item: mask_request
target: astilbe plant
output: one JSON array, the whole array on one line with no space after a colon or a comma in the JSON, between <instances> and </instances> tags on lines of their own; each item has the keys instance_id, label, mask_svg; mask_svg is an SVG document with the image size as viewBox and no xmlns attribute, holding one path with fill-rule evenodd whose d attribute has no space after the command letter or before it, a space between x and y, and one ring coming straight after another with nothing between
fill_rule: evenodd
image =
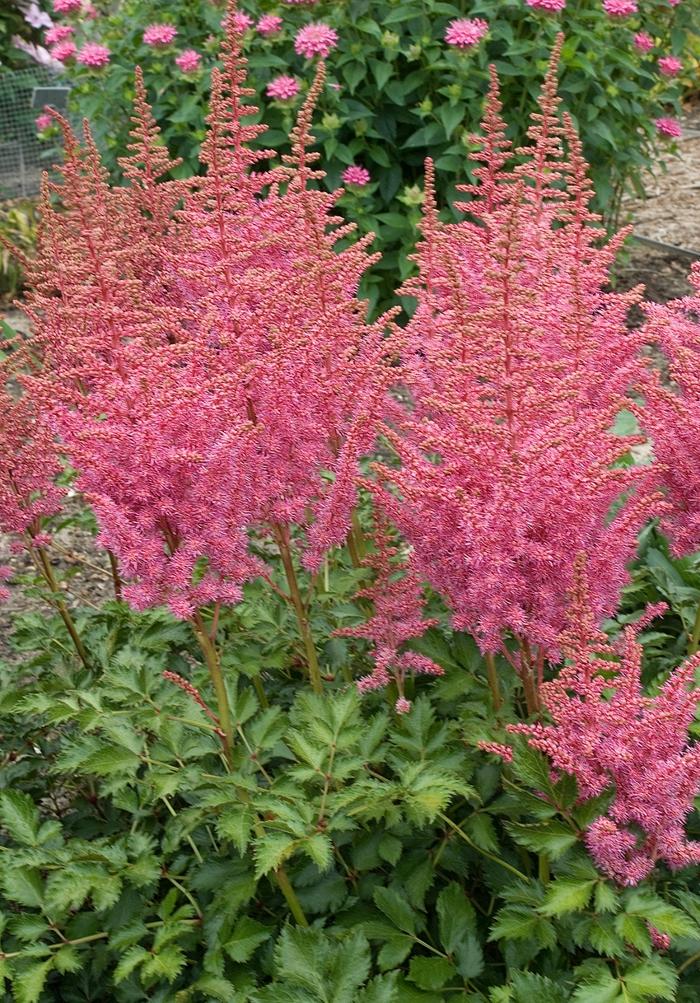
<instances>
[{"instance_id":1,"label":"astilbe plant","mask_svg":"<svg viewBox=\"0 0 700 1003\"><path fill-rule=\"evenodd\" d=\"M598 629L590 604L590 590L583 560L579 560L569 614L569 625L559 641L565 662L555 678L541 685L542 703L552 723L508 725L508 731L526 736L528 743L548 756L555 771L574 775L581 800L593 799L612 787L614 791L610 807L585 830L585 842L599 868L620 884L635 885L648 875L659 860L675 870L700 861L700 843L686 839L685 822L700 788L700 746L689 743L688 730L694 718L700 696L695 681L700 655L693 656L671 674L655 695L648 696L642 683L643 648L638 639L639 631L657 611L651 608L638 623L627 628L614 644Z\"/></svg>"},{"instance_id":2,"label":"astilbe plant","mask_svg":"<svg viewBox=\"0 0 700 1003\"><path fill-rule=\"evenodd\" d=\"M494 72L475 171L478 184L462 187L472 198L459 206L472 217L451 225L439 221L433 193L433 168L428 161L423 236L416 257L420 273L402 289L418 303L407 333L409 348L404 375L412 400L412 413L390 437L402 461L399 472L386 466L379 473L387 486L382 503L415 550L416 568L451 602L455 624L474 633L484 653L505 652L523 676L529 708L535 710L544 659L556 658L575 552L589 553L592 586L591 603L597 617L614 610L638 529L651 510L653 488L648 470L613 465L635 440L612 435L612 424L621 407L633 407L626 393L642 379L643 367L637 356L643 336L625 327L627 309L639 299L639 290L617 294L606 290L610 266L625 234L604 245L596 217L589 209L591 189L577 136L569 119L557 117L555 52L525 149L512 150L506 137ZM514 656L503 641L507 633L517 640L520 651ZM627 499L611 519L611 506L624 493Z\"/></svg>"}]
</instances>

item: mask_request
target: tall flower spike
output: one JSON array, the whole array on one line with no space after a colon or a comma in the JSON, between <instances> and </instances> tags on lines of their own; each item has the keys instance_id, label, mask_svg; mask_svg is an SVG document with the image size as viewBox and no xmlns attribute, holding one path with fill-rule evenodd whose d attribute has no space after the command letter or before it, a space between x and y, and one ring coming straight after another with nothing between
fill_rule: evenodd
<instances>
[{"instance_id":1,"label":"tall flower spike","mask_svg":"<svg viewBox=\"0 0 700 1003\"><path fill-rule=\"evenodd\" d=\"M694 685L700 655L696 655L672 673L654 697L646 696L641 677L643 650L636 635L659 610L652 608L638 624L627 629L615 645L595 628L595 619L591 610L584 561L578 560L568 628L559 642L566 661L555 678L541 687L543 705L552 723L508 726L509 732L525 736L530 745L548 755L554 769L574 775L582 801L592 798L614 786L614 795L608 811L589 826L584 839L599 869L622 885L635 885L649 874L659 860L675 870L700 861L700 843L688 841L683 828L700 787L700 746L689 744L688 733L700 699L700 692Z\"/></svg>"}]
</instances>

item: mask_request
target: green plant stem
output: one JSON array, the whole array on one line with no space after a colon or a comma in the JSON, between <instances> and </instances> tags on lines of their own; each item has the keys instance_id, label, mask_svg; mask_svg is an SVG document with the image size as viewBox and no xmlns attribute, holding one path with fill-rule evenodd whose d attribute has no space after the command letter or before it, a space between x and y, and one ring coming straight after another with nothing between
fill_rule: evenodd
<instances>
[{"instance_id":1,"label":"green plant stem","mask_svg":"<svg viewBox=\"0 0 700 1003\"><path fill-rule=\"evenodd\" d=\"M696 653L700 644L700 605L699 603L691 634L689 638L687 651L688 655L692 655Z\"/></svg>"},{"instance_id":2,"label":"green plant stem","mask_svg":"<svg viewBox=\"0 0 700 1003\"><path fill-rule=\"evenodd\" d=\"M494 655L490 652L485 655L487 670L488 682L492 697L494 710L497 714L503 703Z\"/></svg>"},{"instance_id":3,"label":"green plant stem","mask_svg":"<svg viewBox=\"0 0 700 1003\"><path fill-rule=\"evenodd\" d=\"M550 869L548 857L544 854L539 854L538 859L538 876L543 885L548 885L550 878Z\"/></svg>"},{"instance_id":4,"label":"green plant stem","mask_svg":"<svg viewBox=\"0 0 700 1003\"><path fill-rule=\"evenodd\" d=\"M678 977L688 968L700 959L700 952L697 952L688 958L678 967L677 971Z\"/></svg>"},{"instance_id":5,"label":"green plant stem","mask_svg":"<svg viewBox=\"0 0 700 1003\"><path fill-rule=\"evenodd\" d=\"M117 560L112 551L108 550L107 553L110 567L114 590L116 601L122 601L122 581L119 572Z\"/></svg>"},{"instance_id":6,"label":"green plant stem","mask_svg":"<svg viewBox=\"0 0 700 1003\"><path fill-rule=\"evenodd\" d=\"M447 824L469 845L479 853L497 863L524 881L529 882L530 878L522 872L502 859L479 846L466 834L462 828L445 814L438 811L438 817Z\"/></svg>"},{"instance_id":7,"label":"green plant stem","mask_svg":"<svg viewBox=\"0 0 700 1003\"><path fill-rule=\"evenodd\" d=\"M215 691L217 702L219 724L223 733L222 740L225 756L230 769L233 764L233 730L227 693L217 650L209 637L202 619L200 611L196 611L191 621L196 636L204 657Z\"/></svg>"},{"instance_id":8,"label":"green plant stem","mask_svg":"<svg viewBox=\"0 0 700 1003\"><path fill-rule=\"evenodd\" d=\"M82 663L86 669L90 667L87 653L66 605L59 597L60 591L49 560L45 550L41 547L37 547L30 543L29 548L36 561L41 572L54 597L51 602L61 617L71 638Z\"/></svg>"},{"instance_id":9,"label":"green plant stem","mask_svg":"<svg viewBox=\"0 0 700 1003\"><path fill-rule=\"evenodd\" d=\"M303 927L308 927L309 924L287 874L284 868L280 867L274 872L276 881L285 899L294 918L298 924Z\"/></svg>"},{"instance_id":10,"label":"green plant stem","mask_svg":"<svg viewBox=\"0 0 700 1003\"><path fill-rule=\"evenodd\" d=\"M273 524L273 531L279 548L292 603L297 619L300 633L305 649L310 682L315 693L322 693L323 689L318 659L308 619L306 608L302 599L295 571L290 548L288 530L280 524Z\"/></svg>"}]
</instances>

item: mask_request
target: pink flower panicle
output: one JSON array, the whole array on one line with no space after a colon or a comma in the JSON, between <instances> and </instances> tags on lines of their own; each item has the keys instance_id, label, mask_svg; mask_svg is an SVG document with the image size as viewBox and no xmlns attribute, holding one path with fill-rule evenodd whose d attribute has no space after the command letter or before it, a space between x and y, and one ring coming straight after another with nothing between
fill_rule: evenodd
<instances>
[{"instance_id":1,"label":"pink flower panicle","mask_svg":"<svg viewBox=\"0 0 700 1003\"><path fill-rule=\"evenodd\" d=\"M281 30L283 23L283 19L277 15L268 14L260 17L256 25L258 33L264 37L270 37L278 34Z\"/></svg>"},{"instance_id":2,"label":"pink flower panicle","mask_svg":"<svg viewBox=\"0 0 700 1003\"><path fill-rule=\"evenodd\" d=\"M512 762L513 758L513 750L511 746L501 743L486 741L479 741L476 746L482 751L499 757L505 762Z\"/></svg>"},{"instance_id":3,"label":"pink flower panicle","mask_svg":"<svg viewBox=\"0 0 700 1003\"><path fill-rule=\"evenodd\" d=\"M300 90L300 86L295 77L285 75L281 75L272 79L268 84L266 88L266 93L269 98L282 101L290 100L296 96Z\"/></svg>"},{"instance_id":4,"label":"pink flower panicle","mask_svg":"<svg viewBox=\"0 0 700 1003\"><path fill-rule=\"evenodd\" d=\"M635 47L641 52L645 53L651 51L654 47L654 40L647 32L639 32L634 35L633 39Z\"/></svg>"},{"instance_id":5,"label":"pink flower panicle","mask_svg":"<svg viewBox=\"0 0 700 1003\"><path fill-rule=\"evenodd\" d=\"M683 69L683 64L681 59L672 55L658 58L658 66L661 73L667 76L676 76Z\"/></svg>"},{"instance_id":6,"label":"pink flower panicle","mask_svg":"<svg viewBox=\"0 0 700 1003\"><path fill-rule=\"evenodd\" d=\"M64 41L72 35L74 31L74 27L70 25L54 25L44 33L44 40L47 45L52 45Z\"/></svg>"},{"instance_id":7,"label":"pink flower panicle","mask_svg":"<svg viewBox=\"0 0 700 1003\"><path fill-rule=\"evenodd\" d=\"M445 34L445 40L448 44L463 49L472 47L479 43L489 30L488 22L480 18L472 19L452 19L447 28Z\"/></svg>"},{"instance_id":8,"label":"pink flower panicle","mask_svg":"<svg viewBox=\"0 0 700 1003\"><path fill-rule=\"evenodd\" d=\"M366 622L356 627L342 628L335 632L337 636L364 638L372 642L374 665L372 673L359 679L357 685L359 692L363 693L383 687L392 682L396 683L399 696L396 711L402 714L410 709L410 703L403 697L406 674L443 675L443 669L429 658L403 649L405 644L436 624L437 620L424 619L421 583L409 560L400 558L398 547L392 543L388 526L380 519L374 535L375 551L363 563L374 572L374 584L358 592L358 597L372 601L374 613Z\"/></svg>"},{"instance_id":9,"label":"pink flower panicle","mask_svg":"<svg viewBox=\"0 0 700 1003\"><path fill-rule=\"evenodd\" d=\"M172 43L177 35L177 31L176 27L170 24L151 24L145 30L143 36L143 41L147 46L159 48L166 47Z\"/></svg>"},{"instance_id":10,"label":"pink flower panicle","mask_svg":"<svg viewBox=\"0 0 700 1003\"><path fill-rule=\"evenodd\" d=\"M670 117L659 117L654 123L659 134L671 138L678 138L682 137L682 128L678 120Z\"/></svg>"},{"instance_id":11,"label":"pink flower panicle","mask_svg":"<svg viewBox=\"0 0 700 1003\"><path fill-rule=\"evenodd\" d=\"M175 58L175 63L183 73L194 73L199 69L201 61L201 54L195 50L191 49L186 49Z\"/></svg>"},{"instance_id":12,"label":"pink flower panicle","mask_svg":"<svg viewBox=\"0 0 700 1003\"><path fill-rule=\"evenodd\" d=\"M547 13L558 13L565 9L566 4L566 0L525 0L526 4L533 9Z\"/></svg>"},{"instance_id":13,"label":"pink flower panicle","mask_svg":"<svg viewBox=\"0 0 700 1003\"><path fill-rule=\"evenodd\" d=\"M102 68L108 64L110 59L110 50L106 47L97 43L88 42L77 52L76 61L81 64L91 68Z\"/></svg>"},{"instance_id":14,"label":"pink flower panicle","mask_svg":"<svg viewBox=\"0 0 700 1003\"><path fill-rule=\"evenodd\" d=\"M603 0L603 8L609 16L617 18L622 18L631 16L639 12L636 0Z\"/></svg>"},{"instance_id":15,"label":"pink flower panicle","mask_svg":"<svg viewBox=\"0 0 700 1003\"><path fill-rule=\"evenodd\" d=\"M302 27L295 36L294 44L295 52L309 59L319 56L325 59L338 44L338 36L336 31L322 22L315 22Z\"/></svg>"},{"instance_id":16,"label":"pink flower panicle","mask_svg":"<svg viewBox=\"0 0 700 1003\"><path fill-rule=\"evenodd\" d=\"M213 712L204 699L199 691L191 682L175 672L166 669L162 674L163 679L174 684L184 692L203 710L206 715L216 726L216 734L220 737L224 737L225 733L221 730L219 718Z\"/></svg>"},{"instance_id":17,"label":"pink flower panicle","mask_svg":"<svg viewBox=\"0 0 700 1003\"><path fill-rule=\"evenodd\" d=\"M483 651L500 651L506 632L528 642L534 658L556 658L572 576L572 554L582 549L591 555L592 603L597 615L608 615L616 608L628 561L635 554L637 532L658 500L650 468L612 467L613 461L640 439L617 437L610 432L617 411L632 404L627 391L646 377L639 355L644 335L626 328L626 313L640 294L608 291L609 271L625 233L601 247L597 218L588 208L592 192L578 138L569 120L557 118L556 67L553 62L530 134L530 145L517 153L525 162L515 169L500 110L497 79L493 76L480 151L474 156L477 184L461 187L472 199L457 205L478 219L443 225L437 216L431 162L427 164L422 243L415 254L420 273L402 288L418 302L407 329L402 381L412 395L413 411L387 432L401 460L401 468L379 466L383 507L413 548L415 564L423 578L450 601L456 627L473 632ZM628 499L611 520L611 505L623 495Z\"/></svg>"},{"instance_id":18,"label":"pink flower panicle","mask_svg":"<svg viewBox=\"0 0 700 1003\"><path fill-rule=\"evenodd\" d=\"M650 923L647 921L646 925L650 936L653 947L658 951L665 951L669 949L671 945L671 939L669 935L660 931Z\"/></svg>"},{"instance_id":19,"label":"pink flower panicle","mask_svg":"<svg viewBox=\"0 0 700 1003\"><path fill-rule=\"evenodd\" d=\"M347 184L363 187L369 183L371 178L369 171L364 167L356 165L350 165L343 171L341 176L343 181Z\"/></svg>"},{"instance_id":20,"label":"pink flower panicle","mask_svg":"<svg viewBox=\"0 0 700 1003\"><path fill-rule=\"evenodd\" d=\"M531 746L547 754L555 771L574 775L582 801L595 797L614 785L614 798L608 811L588 826L585 842L598 867L621 885L635 885L645 878L662 859L673 871L700 861L700 842L689 842L683 828L700 787L700 746L689 744L688 734L700 697L693 684L700 661L698 654L672 673L654 697L646 696L641 677L643 650L637 638L639 626L628 628L614 645L597 629L591 609L584 561L579 558L571 601L569 625L560 642L565 663L554 679L541 685L541 698L552 723L509 725L507 731L525 736Z\"/></svg>"}]
</instances>

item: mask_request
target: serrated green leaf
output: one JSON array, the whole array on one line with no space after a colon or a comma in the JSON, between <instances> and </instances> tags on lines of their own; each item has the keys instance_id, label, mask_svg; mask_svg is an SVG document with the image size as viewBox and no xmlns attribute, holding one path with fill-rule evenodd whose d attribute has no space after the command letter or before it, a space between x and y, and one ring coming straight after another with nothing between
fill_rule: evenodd
<instances>
[{"instance_id":1,"label":"serrated green leaf","mask_svg":"<svg viewBox=\"0 0 700 1003\"><path fill-rule=\"evenodd\" d=\"M559 879L549 884L544 902L539 911L546 916L557 916L582 910L588 905L596 883L593 879L581 881L566 879Z\"/></svg>"},{"instance_id":2,"label":"serrated green leaf","mask_svg":"<svg viewBox=\"0 0 700 1003\"><path fill-rule=\"evenodd\" d=\"M269 939L271 934L269 929L262 924L246 916L239 918L231 936L224 945L224 949L233 961L241 963L247 962L259 945Z\"/></svg>"},{"instance_id":3,"label":"serrated green leaf","mask_svg":"<svg viewBox=\"0 0 700 1003\"><path fill-rule=\"evenodd\" d=\"M12 867L3 875L2 883L7 898L22 905L37 908L41 907L43 900L43 881L38 870L26 867Z\"/></svg>"},{"instance_id":4,"label":"serrated green leaf","mask_svg":"<svg viewBox=\"0 0 700 1003\"><path fill-rule=\"evenodd\" d=\"M131 975L134 970L150 957L149 952L144 948L135 944L125 952L117 964L113 977L115 983L119 984Z\"/></svg>"},{"instance_id":5,"label":"serrated green leaf","mask_svg":"<svg viewBox=\"0 0 700 1003\"><path fill-rule=\"evenodd\" d=\"M394 889L380 887L374 890L374 901L377 906L400 930L412 934L416 933L417 918L415 913L406 899L399 895Z\"/></svg>"},{"instance_id":6,"label":"serrated green leaf","mask_svg":"<svg viewBox=\"0 0 700 1003\"><path fill-rule=\"evenodd\" d=\"M450 979L455 977L457 973L454 965L447 958L435 957L416 956L410 960L408 979L415 983L420 989L433 990L442 988Z\"/></svg>"},{"instance_id":7,"label":"serrated green leaf","mask_svg":"<svg viewBox=\"0 0 700 1003\"><path fill-rule=\"evenodd\" d=\"M292 836L281 833L267 834L256 841L254 849L255 863L255 872L257 879L277 868L295 851L299 841Z\"/></svg>"},{"instance_id":8,"label":"serrated green leaf","mask_svg":"<svg viewBox=\"0 0 700 1003\"><path fill-rule=\"evenodd\" d=\"M46 980L53 967L54 958L36 964L24 965L18 968L13 980L14 997L15 1003L38 1003L43 991Z\"/></svg>"},{"instance_id":9,"label":"serrated green leaf","mask_svg":"<svg viewBox=\"0 0 700 1003\"><path fill-rule=\"evenodd\" d=\"M32 799L25 792L10 790L2 790L0 794L0 823L15 841L23 845L36 846L39 823L39 813Z\"/></svg>"},{"instance_id":10,"label":"serrated green leaf","mask_svg":"<svg viewBox=\"0 0 700 1003\"><path fill-rule=\"evenodd\" d=\"M533 825L511 822L506 822L505 827L515 841L517 843L536 853L544 853L552 859L556 859L577 843L578 837L568 826L555 820L551 820L545 824Z\"/></svg>"},{"instance_id":11,"label":"serrated green leaf","mask_svg":"<svg viewBox=\"0 0 700 1003\"><path fill-rule=\"evenodd\" d=\"M229 839L241 855L245 854L249 841L253 823L252 814L239 804L223 811L217 820L216 825L217 832L222 839Z\"/></svg>"},{"instance_id":12,"label":"serrated green leaf","mask_svg":"<svg viewBox=\"0 0 700 1003\"><path fill-rule=\"evenodd\" d=\"M456 882L452 882L443 889L438 897L436 907L438 917L440 942L447 954L453 954L467 932L476 932L476 912L463 889Z\"/></svg>"},{"instance_id":13,"label":"serrated green leaf","mask_svg":"<svg viewBox=\"0 0 700 1003\"><path fill-rule=\"evenodd\" d=\"M633 1000L659 999L667 1001L675 1001L678 978L675 967L668 961L662 958L654 957L642 961L633 967L625 971L623 978L627 990Z\"/></svg>"},{"instance_id":14,"label":"serrated green leaf","mask_svg":"<svg viewBox=\"0 0 700 1003\"><path fill-rule=\"evenodd\" d=\"M531 972L517 971L512 971L509 976L510 985L515 995L512 1003L565 1003L570 998L567 991L549 978Z\"/></svg>"}]
</instances>

